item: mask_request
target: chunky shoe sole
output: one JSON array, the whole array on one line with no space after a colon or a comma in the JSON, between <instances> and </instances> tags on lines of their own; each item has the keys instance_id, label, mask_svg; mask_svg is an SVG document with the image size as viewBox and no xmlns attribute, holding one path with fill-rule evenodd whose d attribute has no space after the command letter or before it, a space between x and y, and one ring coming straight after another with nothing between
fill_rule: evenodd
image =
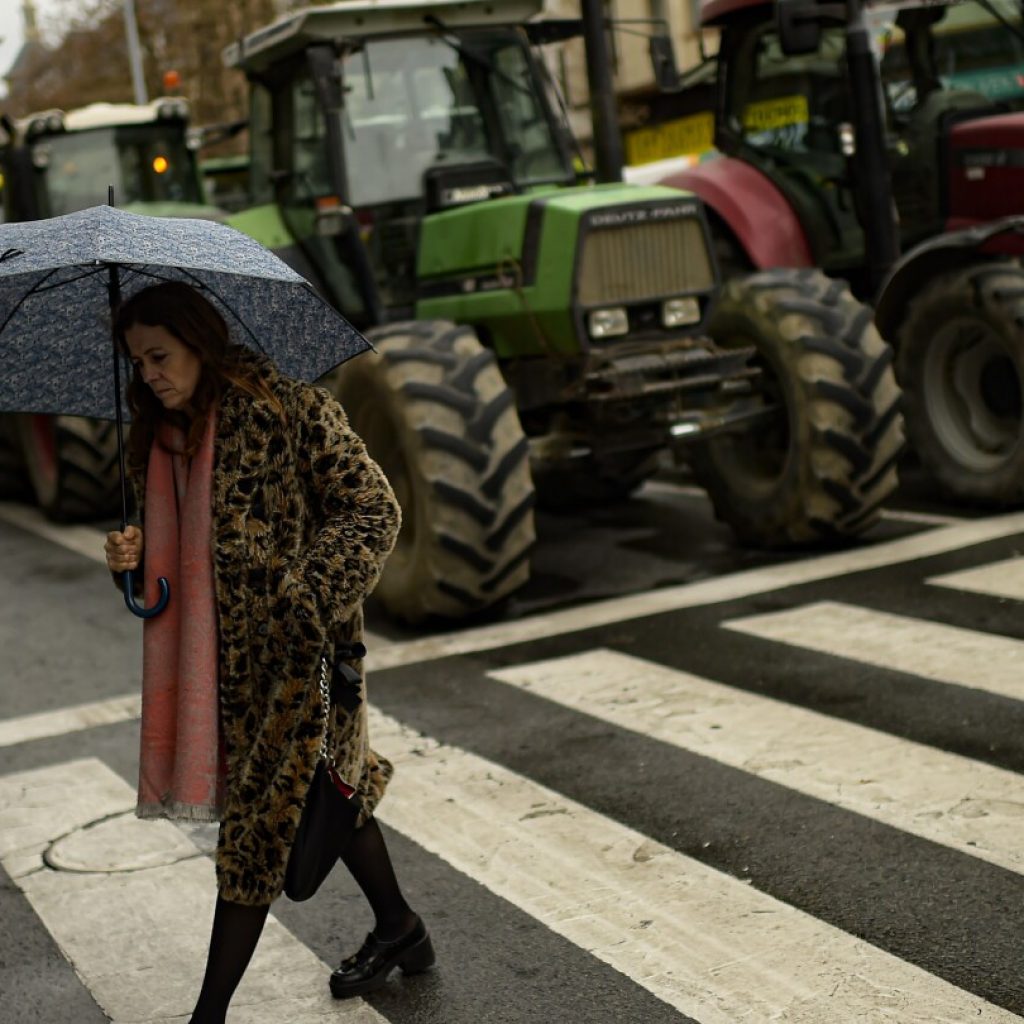
<instances>
[{"instance_id":1,"label":"chunky shoe sole","mask_svg":"<svg viewBox=\"0 0 1024 1024\"><path fill-rule=\"evenodd\" d=\"M339 999L359 996L376 990L384 986L391 971L398 967L406 976L422 973L430 969L435 963L435 955L429 934L425 934L419 941L398 955L371 977L357 981L347 982L336 974L330 977L330 989L333 996Z\"/></svg>"}]
</instances>

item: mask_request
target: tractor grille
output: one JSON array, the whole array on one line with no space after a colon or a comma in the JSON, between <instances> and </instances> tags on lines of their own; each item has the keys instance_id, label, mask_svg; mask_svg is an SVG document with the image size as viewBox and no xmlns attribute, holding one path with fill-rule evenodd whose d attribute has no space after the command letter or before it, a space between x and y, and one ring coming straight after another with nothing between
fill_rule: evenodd
<instances>
[{"instance_id":1,"label":"tractor grille","mask_svg":"<svg viewBox=\"0 0 1024 1024\"><path fill-rule=\"evenodd\" d=\"M578 270L578 299L582 306L589 307L654 299L690 292L710 291L715 279L701 222L692 217L592 229L585 235Z\"/></svg>"}]
</instances>

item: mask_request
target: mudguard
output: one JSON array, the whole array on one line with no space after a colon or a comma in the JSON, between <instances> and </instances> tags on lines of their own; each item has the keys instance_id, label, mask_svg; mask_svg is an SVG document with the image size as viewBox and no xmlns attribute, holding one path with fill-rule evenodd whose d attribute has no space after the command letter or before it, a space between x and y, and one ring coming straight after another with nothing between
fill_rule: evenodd
<instances>
[{"instance_id":1,"label":"mudguard","mask_svg":"<svg viewBox=\"0 0 1024 1024\"><path fill-rule=\"evenodd\" d=\"M985 260L1009 256L1018 257L1024 254L1024 216L1011 216L985 224L938 235L914 247L897 261L882 284L876 303L875 322L882 336L891 341L904 317L909 298L920 291L923 285L935 275Z\"/></svg>"},{"instance_id":2,"label":"mudguard","mask_svg":"<svg viewBox=\"0 0 1024 1024\"><path fill-rule=\"evenodd\" d=\"M756 269L779 267L809 267L814 265L807 237L789 201L771 180L747 163L732 157L720 156L694 167L669 175L660 184L695 193L728 226Z\"/></svg>"}]
</instances>

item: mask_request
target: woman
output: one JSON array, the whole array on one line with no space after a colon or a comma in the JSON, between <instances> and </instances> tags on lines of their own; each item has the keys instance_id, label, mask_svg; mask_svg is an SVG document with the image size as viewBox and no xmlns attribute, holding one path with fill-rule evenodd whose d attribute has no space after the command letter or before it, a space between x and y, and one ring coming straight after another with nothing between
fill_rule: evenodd
<instances>
[{"instance_id":1,"label":"woman","mask_svg":"<svg viewBox=\"0 0 1024 1024\"><path fill-rule=\"evenodd\" d=\"M216 856L218 895L206 972L192 1023L221 1022L258 941L270 904L282 891L287 859L319 754L324 718L318 682L321 657L362 638L362 602L373 588L399 529L399 509L388 483L328 391L283 377L268 359L230 342L224 319L198 291L182 283L164 283L143 290L123 304L116 319L115 334L135 369L127 391L132 417L126 462L144 530L134 525L107 535L107 564L115 574L146 564L146 603L153 603L158 575L170 576L173 596L164 613L145 622L139 815L221 821ZM369 900L376 924L361 949L331 975L331 991L338 997L362 994L382 985L395 965L411 973L434 963L429 935L398 887L381 831L372 815L393 769L368 747L365 695L362 687L331 708L327 748L339 775L354 792L355 830L341 858Z\"/></svg>"}]
</instances>

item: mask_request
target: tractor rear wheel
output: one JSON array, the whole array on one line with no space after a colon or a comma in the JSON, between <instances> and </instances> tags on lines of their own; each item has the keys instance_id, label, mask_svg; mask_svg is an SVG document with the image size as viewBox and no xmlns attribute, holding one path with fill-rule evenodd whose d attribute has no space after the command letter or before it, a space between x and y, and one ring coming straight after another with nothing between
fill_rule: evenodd
<instances>
[{"instance_id":1,"label":"tractor rear wheel","mask_svg":"<svg viewBox=\"0 0 1024 1024\"><path fill-rule=\"evenodd\" d=\"M64 522L89 521L117 515L119 508L119 473L115 425L110 422L68 416L20 415L16 419L16 428L25 464L38 505L50 519Z\"/></svg>"},{"instance_id":2,"label":"tractor rear wheel","mask_svg":"<svg viewBox=\"0 0 1024 1024\"><path fill-rule=\"evenodd\" d=\"M897 485L896 465L903 446L900 398L892 368L893 353L872 323L872 310L855 300L844 283L815 270L779 270L758 273L728 282L712 320L710 333L722 347L755 346L762 371L766 401L780 409L773 423L747 432L723 435L696 447L691 461L697 481L706 488L718 518L729 524L742 544L776 548L842 541L863 532L877 521L882 505Z\"/></svg>"},{"instance_id":3,"label":"tractor rear wheel","mask_svg":"<svg viewBox=\"0 0 1024 1024\"><path fill-rule=\"evenodd\" d=\"M412 623L433 617L462 618L496 604L524 584L529 576L529 555L535 539L533 515L534 491L529 468L529 450L511 393L492 353L481 344L472 328L443 321L393 323L367 333L378 351L364 353L323 380L340 399L353 426L389 479L403 510L403 526L395 549L387 562L375 594L393 617Z\"/></svg>"},{"instance_id":4,"label":"tractor rear wheel","mask_svg":"<svg viewBox=\"0 0 1024 1024\"><path fill-rule=\"evenodd\" d=\"M907 314L897 333L897 375L904 392L908 437L923 466L949 497L989 506L1006 506L1024 501L1024 417L1021 400L1024 389L1024 269L1013 263L989 263L938 276L910 302Z\"/></svg>"}]
</instances>

